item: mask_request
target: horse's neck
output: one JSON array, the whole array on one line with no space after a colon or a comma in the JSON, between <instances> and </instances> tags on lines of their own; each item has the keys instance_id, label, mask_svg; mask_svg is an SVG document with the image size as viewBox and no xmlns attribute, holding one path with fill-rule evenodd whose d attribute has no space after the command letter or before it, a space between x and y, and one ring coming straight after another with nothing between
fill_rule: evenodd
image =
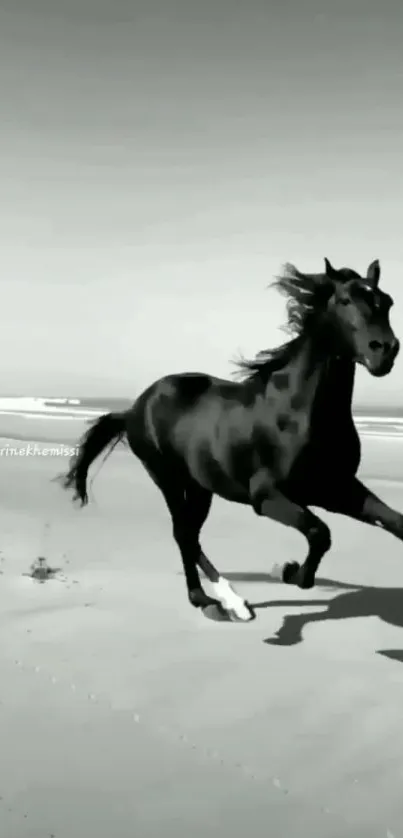
<instances>
[{"instance_id":1,"label":"horse's neck","mask_svg":"<svg viewBox=\"0 0 403 838\"><path fill-rule=\"evenodd\" d=\"M310 340L302 341L295 355L279 370L271 376L268 382L266 393L271 397L274 391L278 391L277 395L281 397L283 408L293 410L293 405L299 404L300 409L313 410L317 416L329 415L334 418L342 416L346 417L351 416L351 407L354 384L355 367L353 363L347 360L326 357L322 349Z\"/></svg>"},{"instance_id":2,"label":"horse's neck","mask_svg":"<svg viewBox=\"0 0 403 838\"><path fill-rule=\"evenodd\" d=\"M326 367L326 361L322 361L320 355L311 341L305 340L298 345L296 353L284 363L282 367L273 372L267 383L266 395L271 402L273 395L279 397L283 411L293 411L295 405L299 404L299 409L310 410L315 400L315 396Z\"/></svg>"},{"instance_id":3,"label":"horse's neck","mask_svg":"<svg viewBox=\"0 0 403 838\"><path fill-rule=\"evenodd\" d=\"M329 359L326 364L317 389L315 406L322 416L330 417L332 419L343 417L347 419L352 417L352 404L355 375L355 365L352 361L341 359Z\"/></svg>"}]
</instances>

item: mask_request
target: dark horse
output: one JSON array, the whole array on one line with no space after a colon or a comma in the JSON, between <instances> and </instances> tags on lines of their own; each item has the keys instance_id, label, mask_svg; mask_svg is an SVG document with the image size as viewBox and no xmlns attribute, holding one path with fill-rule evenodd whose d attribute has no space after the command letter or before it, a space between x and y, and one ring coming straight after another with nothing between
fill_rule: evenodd
<instances>
[{"instance_id":1,"label":"dark horse","mask_svg":"<svg viewBox=\"0 0 403 838\"><path fill-rule=\"evenodd\" d=\"M364 365L373 376L382 377L391 371L400 347L388 320L393 299L378 288L380 269L378 260L371 263L364 278L349 268L335 269L325 259L325 273L305 275L289 264L273 285L288 296L288 327L297 334L277 349L260 352L254 360L240 362L240 381L231 382L200 373L170 374L158 380L142 393L128 411L101 416L86 434L63 482L64 488L73 488L82 505L87 504L87 475L90 465L107 446L113 447L124 437L164 496L172 519L173 534L182 558L189 600L195 607L217 606L231 619L248 620L254 617L253 611L218 572L202 551L198 537L210 510L213 495L252 507L255 513L298 530L308 541L308 552L304 563L288 562L276 570L284 582L304 589L313 587L319 563L332 544L329 527L307 507L320 507L385 529L403 540L403 515L389 508L356 478L360 460L360 445L351 410L356 362ZM207 596L201 584L198 567L207 575L217 600Z\"/></svg>"}]
</instances>

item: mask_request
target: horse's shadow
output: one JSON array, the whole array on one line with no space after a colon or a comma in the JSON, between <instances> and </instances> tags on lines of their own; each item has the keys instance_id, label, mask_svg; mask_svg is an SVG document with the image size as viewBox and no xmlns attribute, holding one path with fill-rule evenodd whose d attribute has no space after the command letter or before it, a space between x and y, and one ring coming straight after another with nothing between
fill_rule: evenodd
<instances>
[{"instance_id":1,"label":"horse's shadow","mask_svg":"<svg viewBox=\"0 0 403 838\"><path fill-rule=\"evenodd\" d=\"M359 585L355 585L322 578L317 578L316 587L343 592L328 600L318 598L295 600L297 599L281 599L250 603L253 609L280 607L305 608L320 607L320 610L306 613L290 614L285 617L280 628L273 637L267 638L264 642L270 645L292 646L303 642L303 629L309 624L321 622L373 616L377 617L385 623L403 629L403 589ZM225 576L232 581L245 582L276 582L269 574L259 573L229 573ZM403 649L377 650L377 654L403 663Z\"/></svg>"}]
</instances>

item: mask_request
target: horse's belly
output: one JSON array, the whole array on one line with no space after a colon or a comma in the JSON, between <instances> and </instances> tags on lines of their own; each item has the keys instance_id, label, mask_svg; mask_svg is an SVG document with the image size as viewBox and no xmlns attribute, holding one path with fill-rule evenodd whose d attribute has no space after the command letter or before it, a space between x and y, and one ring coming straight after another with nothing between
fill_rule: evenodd
<instances>
[{"instance_id":1,"label":"horse's belly","mask_svg":"<svg viewBox=\"0 0 403 838\"><path fill-rule=\"evenodd\" d=\"M191 478L208 491L218 495L227 500L242 503L249 503L248 482L247 475L234 469L228 457L219 457L207 440L204 445L200 444L188 449L186 460L188 472Z\"/></svg>"}]
</instances>

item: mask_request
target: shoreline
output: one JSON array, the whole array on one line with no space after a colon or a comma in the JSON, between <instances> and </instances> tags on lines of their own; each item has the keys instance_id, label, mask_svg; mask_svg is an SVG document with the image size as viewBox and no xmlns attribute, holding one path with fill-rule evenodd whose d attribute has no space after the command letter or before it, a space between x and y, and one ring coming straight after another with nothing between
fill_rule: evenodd
<instances>
[{"instance_id":1,"label":"shoreline","mask_svg":"<svg viewBox=\"0 0 403 838\"><path fill-rule=\"evenodd\" d=\"M4 422L2 429L0 419L0 446L13 443L27 444L32 443L75 447L94 419L98 418L101 414L89 416L78 415L69 417L44 414L36 415L35 419L47 420L47 429L40 429L36 432L36 422L32 422L33 416L22 413L7 413L0 411L0 415L5 419L7 415L18 424L22 421L27 423L26 430L21 428L17 430L10 426L11 422ZM400 439L403 435L403 419L397 420L392 417L359 417L355 416L354 419L357 430L360 436L390 439ZM58 426L61 420L67 420L67 425L63 429ZM81 423L81 427L71 426L71 421ZM53 419L57 420L53 424Z\"/></svg>"}]
</instances>

